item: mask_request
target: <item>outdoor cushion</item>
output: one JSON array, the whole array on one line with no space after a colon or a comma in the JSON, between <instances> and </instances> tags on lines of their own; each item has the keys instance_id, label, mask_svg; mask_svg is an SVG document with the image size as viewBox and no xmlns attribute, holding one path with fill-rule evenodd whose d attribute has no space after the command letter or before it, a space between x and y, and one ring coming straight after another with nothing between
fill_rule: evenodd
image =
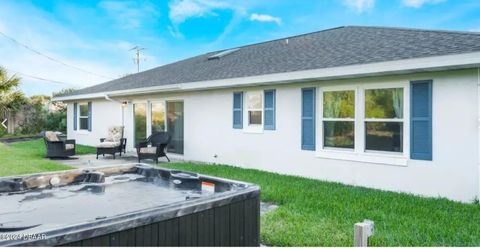
<instances>
[{"instance_id":1,"label":"outdoor cushion","mask_svg":"<svg viewBox=\"0 0 480 248\"><path fill-rule=\"evenodd\" d=\"M120 141L116 142L106 141L101 143L96 146L98 148L112 148L120 146Z\"/></svg>"},{"instance_id":2,"label":"outdoor cushion","mask_svg":"<svg viewBox=\"0 0 480 248\"><path fill-rule=\"evenodd\" d=\"M45 132L45 137L48 141L52 142L56 141L60 141L59 140L55 132L50 131L46 131L48 132Z\"/></svg>"},{"instance_id":3,"label":"outdoor cushion","mask_svg":"<svg viewBox=\"0 0 480 248\"><path fill-rule=\"evenodd\" d=\"M70 150L75 148L75 145L73 144L65 144L65 148L66 150Z\"/></svg>"},{"instance_id":4,"label":"outdoor cushion","mask_svg":"<svg viewBox=\"0 0 480 248\"><path fill-rule=\"evenodd\" d=\"M149 154L155 154L157 149L157 147L143 147L141 148L140 149L140 153Z\"/></svg>"},{"instance_id":5,"label":"outdoor cushion","mask_svg":"<svg viewBox=\"0 0 480 248\"><path fill-rule=\"evenodd\" d=\"M105 141L110 142L120 142L120 141L123 137L123 126L113 126L108 129L108 133L106 139L105 137Z\"/></svg>"}]
</instances>

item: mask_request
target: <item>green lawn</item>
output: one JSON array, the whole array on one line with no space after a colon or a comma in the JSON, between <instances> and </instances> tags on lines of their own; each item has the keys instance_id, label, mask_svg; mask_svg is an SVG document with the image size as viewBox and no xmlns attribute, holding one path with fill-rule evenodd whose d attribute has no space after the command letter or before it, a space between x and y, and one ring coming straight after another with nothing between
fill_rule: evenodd
<instances>
[{"instance_id":1,"label":"green lawn","mask_svg":"<svg viewBox=\"0 0 480 248\"><path fill-rule=\"evenodd\" d=\"M187 163L177 163L175 164L162 164L162 166L250 182L260 185L262 189L262 200L275 203L281 205L278 209L262 217L261 232L262 243L277 246L353 246L353 224L369 218L375 222L375 234L371 239L370 245L377 246L480 246L480 204L464 204L450 201L445 199L423 198L410 195L349 186L321 181L260 171L227 166L204 165Z\"/></svg>"},{"instance_id":2,"label":"green lawn","mask_svg":"<svg viewBox=\"0 0 480 248\"><path fill-rule=\"evenodd\" d=\"M53 160L45 159L45 145L43 139L38 139L36 140L21 142L17 142L7 145L0 143L0 176L5 176L16 175L49 171L53 171L71 169L71 167L61 164ZM76 152L78 154L82 154L95 153L95 148L79 145L77 145Z\"/></svg>"},{"instance_id":3,"label":"green lawn","mask_svg":"<svg viewBox=\"0 0 480 248\"><path fill-rule=\"evenodd\" d=\"M367 218L375 221L375 234L371 239L370 245L377 246L480 246L480 204L464 204L450 201L445 199L423 198L410 195L369 189L303 178L228 166L206 165L187 163L170 163L163 166L256 183L262 187L262 201L278 203L279 209L262 217L261 232L262 243L277 246L351 246L353 242L353 224ZM69 169L69 167L43 158L45 154L43 140L13 143L9 146L0 143L0 176ZM91 147L77 146L77 154L93 153L95 149Z\"/></svg>"}]
</instances>

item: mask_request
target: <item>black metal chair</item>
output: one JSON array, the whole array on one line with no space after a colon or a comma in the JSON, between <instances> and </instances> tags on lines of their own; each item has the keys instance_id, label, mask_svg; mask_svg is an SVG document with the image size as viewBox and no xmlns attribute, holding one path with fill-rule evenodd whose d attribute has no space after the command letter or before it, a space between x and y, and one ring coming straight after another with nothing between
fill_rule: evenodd
<instances>
[{"instance_id":1,"label":"black metal chair","mask_svg":"<svg viewBox=\"0 0 480 248\"><path fill-rule=\"evenodd\" d=\"M58 139L56 133L51 131L47 131L44 135L44 140L46 147L46 157L49 158L67 158L75 155L75 152L76 144L75 140L62 140Z\"/></svg>"},{"instance_id":2,"label":"black metal chair","mask_svg":"<svg viewBox=\"0 0 480 248\"><path fill-rule=\"evenodd\" d=\"M136 145L137 154L139 163L141 159L153 159L158 165L158 157L166 157L169 163L170 161L167 155L167 147L171 140L171 136L166 132L159 132L153 134L147 138L147 140L140 142Z\"/></svg>"}]
</instances>

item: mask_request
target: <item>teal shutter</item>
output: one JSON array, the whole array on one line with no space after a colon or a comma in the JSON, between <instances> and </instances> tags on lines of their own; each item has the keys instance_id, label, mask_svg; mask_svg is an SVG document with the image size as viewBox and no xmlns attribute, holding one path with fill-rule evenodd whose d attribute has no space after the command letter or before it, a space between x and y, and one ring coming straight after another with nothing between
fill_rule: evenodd
<instances>
[{"instance_id":1,"label":"teal shutter","mask_svg":"<svg viewBox=\"0 0 480 248\"><path fill-rule=\"evenodd\" d=\"M75 102L73 105L73 129L76 130L77 130L77 121L78 119L77 117L78 113L77 115L78 107L78 103Z\"/></svg>"},{"instance_id":2,"label":"teal shutter","mask_svg":"<svg viewBox=\"0 0 480 248\"><path fill-rule=\"evenodd\" d=\"M233 95L233 128L238 129L242 129L243 127L243 92L235 92Z\"/></svg>"},{"instance_id":3,"label":"teal shutter","mask_svg":"<svg viewBox=\"0 0 480 248\"><path fill-rule=\"evenodd\" d=\"M302 91L302 107L301 114L302 112L301 121L301 146L302 150L315 150L315 94L316 88L303 88Z\"/></svg>"},{"instance_id":4,"label":"teal shutter","mask_svg":"<svg viewBox=\"0 0 480 248\"><path fill-rule=\"evenodd\" d=\"M432 160L432 80L426 80L422 81L411 81L410 122L410 155L411 159L424 160Z\"/></svg>"},{"instance_id":5,"label":"teal shutter","mask_svg":"<svg viewBox=\"0 0 480 248\"><path fill-rule=\"evenodd\" d=\"M264 93L264 129L267 130L275 130L275 109L276 99L275 90L266 90Z\"/></svg>"},{"instance_id":6,"label":"teal shutter","mask_svg":"<svg viewBox=\"0 0 480 248\"><path fill-rule=\"evenodd\" d=\"M88 131L92 131L92 102L88 102Z\"/></svg>"}]
</instances>

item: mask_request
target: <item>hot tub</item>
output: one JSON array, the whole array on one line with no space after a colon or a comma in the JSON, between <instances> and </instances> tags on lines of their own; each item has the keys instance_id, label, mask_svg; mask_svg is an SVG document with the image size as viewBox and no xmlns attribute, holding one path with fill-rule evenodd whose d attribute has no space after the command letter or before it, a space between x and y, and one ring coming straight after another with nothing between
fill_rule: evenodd
<instances>
[{"instance_id":1,"label":"hot tub","mask_svg":"<svg viewBox=\"0 0 480 248\"><path fill-rule=\"evenodd\" d=\"M58 173L48 173L17 177L0 178L0 246L56 246L60 245L71 246L259 246L259 200L260 190L258 186L246 183L179 171L156 168L141 164L128 165L87 170L75 170Z\"/></svg>"}]
</instances>

